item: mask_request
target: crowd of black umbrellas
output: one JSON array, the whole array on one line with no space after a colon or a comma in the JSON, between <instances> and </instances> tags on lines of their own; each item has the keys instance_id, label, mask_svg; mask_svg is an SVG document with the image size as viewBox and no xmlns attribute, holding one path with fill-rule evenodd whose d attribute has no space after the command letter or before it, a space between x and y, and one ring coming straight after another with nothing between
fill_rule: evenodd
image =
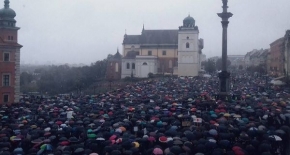
<instances>
[{"instance_id":1,"label":"crowd of black umbrellas","mask_svg":"<svg viewBox=\"0 0 290 155\"><path fill-rule=\"evenodd\" d=\"M289 91L285 88L268 85L263 77L256 77L245 74L239 74L232 78L231 91L232 95L222 101L218 99L218 80L217 76L192 78L167 78L148 80L144 81L102 94L64 98L60 97L42 98L30 98L24 99L19 103L1 106L0 155L264 155L285 154L289 153L288 147L290 136L290 112Z\"/></svg>"}]
</instances>

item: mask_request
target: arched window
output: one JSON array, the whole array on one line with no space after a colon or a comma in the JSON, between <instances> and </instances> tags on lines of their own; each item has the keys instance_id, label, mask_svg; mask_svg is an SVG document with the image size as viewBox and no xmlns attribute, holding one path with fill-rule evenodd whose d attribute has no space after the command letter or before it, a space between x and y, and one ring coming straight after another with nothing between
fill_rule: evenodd
<instances>
[{"instance_id":1,"label":"arched window","mask_svg":"<svg viewBox=\"0 0 290 155\"><path fill-rule=\"evenodd\" d=\"M188 42L186 44L186 48L189 48L190 46Z\"/></svg>"},{"instance_id":2,"label":"arched window","mask_svg":"<svg viewBox=\"0 0 290 155\"><path fill-rule=\"evenodd\" d=\"M172 68L172 60L169 60L169 68Z\"/></svg>"},{"instance_id":3,"label":"arched window","mask_svg":"<svg viewBox=\"0 0 290 155\"><path fill-rule=\"evenodd\" d=\"M127 69L130 69L130 63L127 63Z\"/></svg>"},{"instance_id":4,"label":"arched window","mask_svg":"<svg viewBox=\"0 0 290 155\"><path fill-rule=\"evenodd\" d=\"M135 63L132 63L132 69L135 69Z\"/></svg>"},{"instance_id":5,"label":"arched window","mask_svg":"<svg viewBox=\"0 0 290 155\"><path fill-rule=\"evenodd\" d=\"M143 65L147 65L147 62L144 62Z\"/></svg>"},{"instance_id":6,"label":"arched window","mask_svg":"<svg viewBox=\"0 0 290 155\"><path fill-rule=\"evenodd\" d=\"M188 35L187 38L188 39L189 39Z\"/></svg>"},{"instance_id":7,"label":"arched window","mask_svg":"<svg viewBox=\"0 0 290 155\"><path fill-rule=\"evenodd\" d=\"M118 72L119 70L119 66L117 62L115 65L115 72Z\"/></svg>"}]
</instances>

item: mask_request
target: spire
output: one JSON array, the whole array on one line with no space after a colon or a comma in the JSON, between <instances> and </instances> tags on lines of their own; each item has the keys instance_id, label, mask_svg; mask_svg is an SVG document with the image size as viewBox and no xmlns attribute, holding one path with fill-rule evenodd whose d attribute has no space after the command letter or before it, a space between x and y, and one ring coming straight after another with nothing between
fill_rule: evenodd
<instances>
[{"instance_id":1,"label":"spire","mask_svg":"<svg viewBox=\"0 0 290 155\"><path fill-rule=\"evenodd\" d=\"M10 4L9 0L5 0L4 2L4 6L5 8L9 8L9 2Z\"/></svg>"},{"instance_id":2,"label":"spire","mask_svg":"<svg viewBox=\"0 0 290 155\"><path fill-rule=\"evenodd\" d=\"M145 30L144 26L144 22L143 25L143 26L141 34L143 34L144 30Z\"/></svg>"},{"instance_id":3,"label":"spire","mask_svg":"<svg viewBox=\"0 0 290 155\"><path fill-rule=\"evenodd\" d=\"M117 46L117 53L119 53L119 50Z\"/></svg>"},{"instance_id":4,"label":"spire","mask_svg":"<svg viewBox=\"0 0 290 155\"><path fill-rule=\"evenodd\" d=\"M124 39L127 37L126 28L125 30Z\"/></svg>"}]
</instances>

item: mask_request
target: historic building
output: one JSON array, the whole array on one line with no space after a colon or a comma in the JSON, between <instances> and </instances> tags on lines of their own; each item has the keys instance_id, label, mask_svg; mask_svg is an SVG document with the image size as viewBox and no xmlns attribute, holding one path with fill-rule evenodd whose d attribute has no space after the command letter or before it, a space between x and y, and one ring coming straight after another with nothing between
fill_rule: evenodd
<instances>
[{"instance_id":1,"label":"historic building","mask_svg":"<svg viewBox=\"0 0 290 155\"><path fill-rule=\"evenodd\" d=\"M283 76L285 71L284 70L285 66L284 61L285 57L284 52L284 45L285 47L284 41L284 37L280 38L270 44L270 48L269 57L270 58L268 66L269 68L269 72L268 74L276 76Z\"/></svg>"},{"instance_id":2,"label":"historic building","mask_svg":"<svg viewBox=\"0 0 290 155\"><path fill-rule=\"evenodd\" d=\"M290 30L287 30L284 37L284 52L285 50L284 54L285 56L284 55L285 59L285 72L287 73L285 73L287 77L287 80L290 81Z\"/></svg>"},{"instance_id":3,"label":"historic building","mask_svg":"<svg viewBox=\"0 0 290 155\"><path fill-rule=\"evenodd\" d=\"M148 73L159 74L172 74L180 76L197 76L201 68L201 51L203 48L203 40L198 38L199 32L198 28L195 24L195 20L189 16L183 20L183 26L180 26L179 29L171 30L145 30L144 25L142 30L141 35L129 35L125 34L123 42L123 50L122 67L121 78L130 77L132 76L137 77L147 77Z\"/></svg>"},{"instance_id":4,"label":"historic building","mask_svg":"<svg viewBox=\"0 0 290 155\"><path fill-rule=\"evenodd\" d=\"M231 63L230 64L231 67L239 68L241 65L243 69L245 64L244 59L245 55L228 55L228 59Z\"/></svg>"},{"instance_id":5,"label":"historic building","mask_svg":"<svg viewBox=\"0 0 290 155\"><path fill-rule=\"evenodd\" d=\"M117 53L114 55L108 58L108 62L106 76L107 80L111 81L116 80L122 79L121 78L121 69L122 55L120 54L118 49L117 48Z\"/></svg>"},{"instance_id":6,"label":"historic building","mask_svg":"<svg viewBox=\"0 0 290 155\"><path fill-rule=\"evenodd\" d=\"M18 42L18 36L17 34L20 27L16 27L16 20L14 19L16 15L15 11L9 7L9 0L4 0L4 8L0 9L0 76L1 74L0 83L0 104L9 104L14 103L19 101L20 87L20 49L22 46Z\"/></svg>"}]
</instances>

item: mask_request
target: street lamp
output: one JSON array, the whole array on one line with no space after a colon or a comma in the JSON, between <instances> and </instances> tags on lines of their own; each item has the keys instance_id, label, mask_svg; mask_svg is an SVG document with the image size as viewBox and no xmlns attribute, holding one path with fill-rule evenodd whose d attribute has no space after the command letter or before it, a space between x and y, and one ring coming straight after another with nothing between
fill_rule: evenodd
<instances>
[{"instance_id":1,"label":"street lamp","mask_svg":"<svg viewBox=\"0 0 290 155\"><path fill-rule=\"evenodd\" d=\"M223 4L222 9L223 7L223 11L222 13L218 13L218 16L221 17L222 21L221 20L223 30L222 37L222 70L219 74L220 84L220 96L225 96L221 98L223 98L228 95L229 87L229 80L230 74L227 70L227 28L229 23L228 19L234 14L227 12L228 5L227 7L228 0L222 0Z\"/></svg>"}]
</instances>

